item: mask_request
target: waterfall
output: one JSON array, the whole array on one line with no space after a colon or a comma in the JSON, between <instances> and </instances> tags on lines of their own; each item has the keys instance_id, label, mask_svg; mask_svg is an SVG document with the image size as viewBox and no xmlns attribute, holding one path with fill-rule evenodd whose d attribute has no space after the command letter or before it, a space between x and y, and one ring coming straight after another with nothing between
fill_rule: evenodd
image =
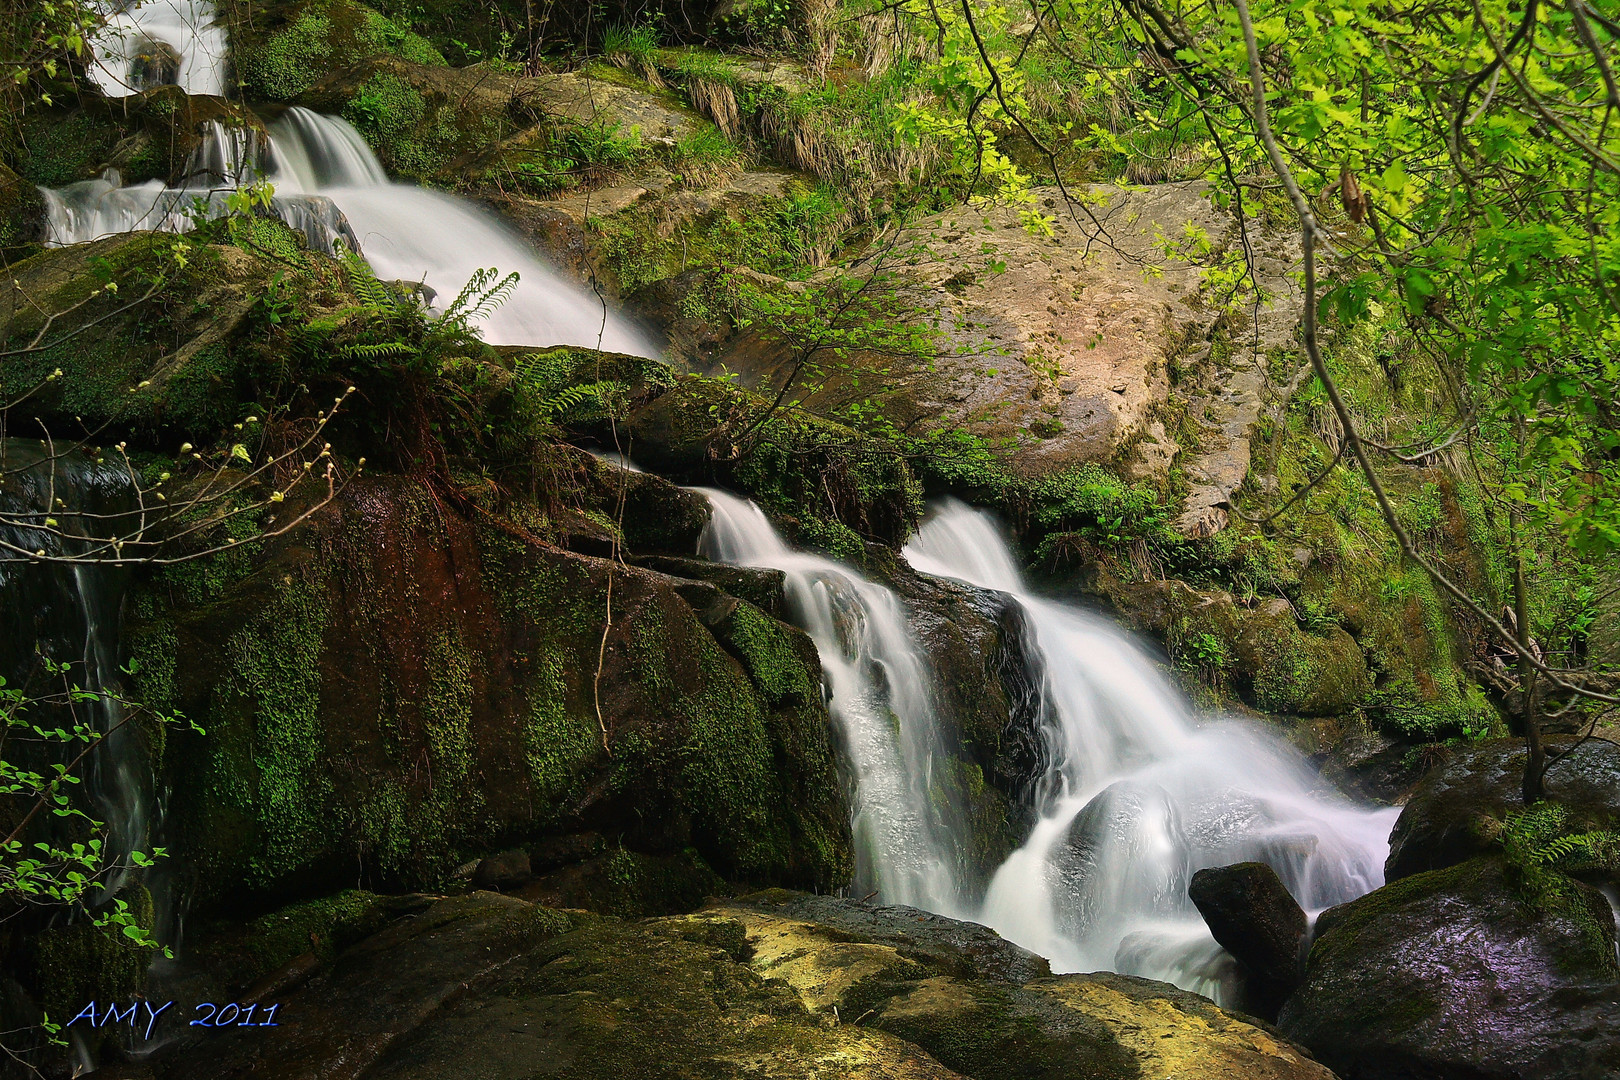
<instances>
[{"instance_id":1,"label":"waterfall","mask_svg":"<svg viewBox=\"0 0 1620 1080\"><path fill-rule=\"evenodd\" d=\"M1253 860L1269 863L1308 912L1348 901L1379 886L1397 808L1361 808L1326 787L1298 754L1262 726L1195 717L1148 657L1113 624L1096 615L1029 595L1010 550L989 515L953 500L942 505L903 552L915 570L1010 593L1023 605L1046 663L1048 770L1037 790L1038 824L993 878L978 919L1010 939L1051 959L1055 971L1112 970L1169 981L1220 1000L1232 1000L1231 965L1186 895L1190 876L1200 868Z\"/></svg>"},{"instance_id":2,"label":"waterfall","mask_svg":"<svg viewBox=\"0 0 1620 1080\"><path fill-rule=\"evenodd\" d=\"M20 556L17 549L59 557L85 554L94 537L113 537L120 531L118 524L135 511L134 485L126 470L109 460L98 463L77 452L49 456L38 443L17 439L0 440L0 592L0 672L10 687L40 686L39 656L70 665L68 679L89 692L116 691L120 683L120 626L125 572L107 565L37 562ZM104 850L108 865L124 864L133 850L147 851L154 817L151 768L140 735L128 724L120 702L102 698L82 704L91 714L77 716L107 736L89 758L82 776L95 813L106 825ZM105 881L108 892L116 892L127 875L121 869ZM44 726L71 726L70 718L33 717ZM60 523L55 530L45 527L48 514Z\"/></svg>"},{"instance_id":3,"label":"waterfall","mask_svg":"<svg viewBox=\"0 0 1620 1080\"><path fill-rule=\"evenodd\" d=\"M190 94L224 96L228 49L226 29L217 24L213 0L147 0L136 4L104 4L105 20L90 42L92 58L88 73L102 93L109 97L125 97L158 85L177 85Z\"/></svg>"},{"instance_id":4,"label":"waterfall","mask_svg":"<svg viewBox=\"0 0 1620 1080\"><path fill-rule=\"evenodd\" d=\"M1388 836L1399 809L1359 807L1325 786L1300 756L1263 726L1196 716L1146 653L1109 620L1030 595L1011 551L990 516L951 499L938 509L903 553L916 571L1008 594L1022 607L1045 669L1039 681L1043 774L1030 787L1035 823L1023 845L997 870L983 899L966 895L953 869L955 814L931 797L931 772L942 759L941 723L929 691L931 674L896 594L836 562L787 547L755 504L723 492L699 488L714 509L699 552L714 561L781 569L791 616L815 640L827 679L830 706L853 777L856 892L980 922L1051 960L1055 971L1111 970L1163 980L1226 1002L1236 1001L1235 964L1214 941L1186 893L1190 877L1201 868L1251 860L1268 862L1309 913L1353 899L1381 885Z\"/></svg>"},{"instance_id":5,"label":"waterfall","mask_svg":"<svg viewBox=\"0 0 1620 1080\"><path fill-rule=\"evenodd\" d=\"M47 205L46 244L57 247L139 229L187 232L201 220L225 215L233 192L262 178L275 188L269 212L304 234L311 248L332 253L338 243L362 253L380 278L423 283L427 298L447 305L481 267L520 275L514 292L482 324L483 337L493 344L545 346L570 344L657 358L660 348L600 297L568 281L537 257L518 234L470 201L443 192L391 182L371 149L347 121L293 106L271 123L266 138L247 127L210 123L189 159L180 185L171 188L156 180L125 186L117 170L55 190L41 188ZM191 93L222 94L227 52L226 32L215 24L212 0L151 0L111 14L92 42L97 83L108 96L124 96L159 82L177 83Z\"/></svg>"},{"instance_id":6,"label":"waterfall","mask_svg":"<svg viewBox=\"0 0 1620 1080\"><path fill-rule=\"evenodd\" d=\"M722 491L699 488L712 505L711 519L700 539L699 553L715 561L781 570L791 616L815 641L830 691L829 704L854 781L852 826L856 859L854 892L959 917L969 917L968 899L960 893L954 868L950 816L931 799L930 773L941 757L938 717L930 694L928 671L909 629L901 602L893 592L828 559L788 548L755 504Z\"/></svg>"}]
</instances>

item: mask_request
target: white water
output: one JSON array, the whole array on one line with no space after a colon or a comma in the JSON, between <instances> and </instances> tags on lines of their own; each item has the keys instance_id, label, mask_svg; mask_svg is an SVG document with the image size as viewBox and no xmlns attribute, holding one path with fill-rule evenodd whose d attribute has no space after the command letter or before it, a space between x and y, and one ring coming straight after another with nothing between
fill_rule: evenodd
<instances>
[{"instance_id":1,"label":"white water","mask_svg":"<svg viewBox=\"0 0 1620 1080\"><path fill-rule=\"evenodd\" d=\"M906 904L958 917L972 916L954 874L949 818L929 799L931 771L940 758L937 716L930 694L930 674L913 640L902 605L894 593L831 560L788 548L755 504L720 490L697 489L710 500L714 513L700 540L699 553L715 561L783 570L792 619L814 639L830 689L829 709L840 732L855 784L852 825L857 855L853 893L876 893L884 902Z\"/></svg>"},{"instance_id":2,"label":"white water","mask_svg":"<svg viewBox=\"0 0 1620 1080\"><path fill-rule=\"evenodd\" d=\"M422 283L439 308L446 307L481 268L519 274L516 286L506 301L484 318L481 333L490 343L541 346L564 344L656 357L660 351L646 335L588 291L562 278L530 250L519 235L471 202L442 192L391 182L371 149L347 121L296 107L285 110L269 127L268 141L245 129L211 123L176 188L155 180L126 186L117 171L56 190L42 189L47 203L47 245L61 246L140 229L187 232L201 220L227 213L230 193L263 179L276 191L270 211L306 236L311 247L331 251L337 242L359 249L380 278ZM227 44L224 29L214 26L211 0L154 0L110 17L92 44L98 81L110 95L126 95L139 88L140 56L151 55L150 40L162 42L180 59L178 83L192 93L222 93Z\"/></svg>"},{"instance_id":3,"label":"white water","mask_svg":"<svg viewBox=\"0 0 1620 1080\"><path fill-rule=\"evenodd\" d=\"M1041 786L1038 825L994 876L978 920L1045 957L1060 971L1112 970L1161 979L1229 1001L1230 961L1213 941L1187 895L1188 880L1197 869L1251 860L1270 863L1308 912L1352 899L1379 886L1397 808L1361 808L1326 787L1294 750L1258 726L1197 718L1142 650L1110 622L1090 613L1029 595L1010 551L989 515L952 500L937 511L903 553L916 570L1014 594L1024 608L1046 662L1049 770Z\"/></svg>"},{"instance_id":4,"label":"white water","mask_svg":"<svg viewBox=\"0 0 1620 1080\"><path fill-rule=\"evenodd\" d=\"M226 30L215 22L216 14L212 0L148 0L137 4L104 6L108 16L91 41L92 61L88 74L107 97L125 97L157 85L176 84L190 94L224 96L228 47Z\"/></svg>"},{"instance_id":5,"label":"white water","mask_svg":"<svg viewBox=\"0 0 1620 1080\"><path fill-rule=\"evenodd\" d=\"M1270 863L1308 912L1346 901L1380 886L1390 830L1399 810L1361 808L1326 787L1297 753L1262 727L1196 716L1147 655L1106 618L1029 595L1011 552L989 516L952 500L939 509L904 552L915 570L1011 594L1024 609L1045 667L1042 737L1050 767L1035 788L1037 823L1024 843L996 872L984 897L966 896L952 867L959 823L951 808L929 798L931 769L940 761L940 720L928 689L934 681L896 595L843 565L787 547L756 505L724 492L702 489L714 508L699 551L712 560L784 570L792 618L815 639L828 677L831 707L855 781L856 893L981 922L1050 960L1055 971L1111 970L1161 979L1224 1001L1235 1000L1235 965L1213 940L1186 893L1197 869L1251 860Z\"/></svg>"}]
</instances>

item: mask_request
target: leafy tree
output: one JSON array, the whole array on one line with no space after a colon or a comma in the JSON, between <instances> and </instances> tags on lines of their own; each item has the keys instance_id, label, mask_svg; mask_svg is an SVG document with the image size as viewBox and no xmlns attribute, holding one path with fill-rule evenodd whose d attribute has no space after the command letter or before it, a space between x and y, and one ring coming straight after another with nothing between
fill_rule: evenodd
<instances>
[{"instance_id":1,"label":"leafy tree","mask_svg":"<svg viewBox=\"0 0 1620 1080\"><path fill-rule=\"evenodd\" d=\"M1546 764L1537 703L1557 700L1551 713L1585 715L1592 724L1620 702L1615 675L1554 663L1533 641L1524 555L1531 534L1555 537L1577 558L1603 560L1620 551L1620 416L1615 412L1620 340L1620 10L1593 0L1377 5L1343 0L1032 0L1019 28L1008 4L963 2L957 10L913 3L914 16L937 27L943 58L934 70L946 89L969 101L967 128L1026 128L1015 61L1038 42L1083 62L1102 38L1131 57L1123 66L1092 63L1093 72L1117 80L1149 73L1170 90L1169 115L1197 115L1208 148L1215 198L1239 214L1244 254L1253 265L1252 228L1285 212L1299 230L1305 295L1303 342L1309 365L1344 433L1344 459L1362 473L1400 550L1518 660L1514 682L1531 754L1523 785L1527 802L1540 798ZM1419 548L1385 489L1383 470L1419 463L1454 445L1465 449L1505 520L1514 557L1512 614L1499 616ZM1346 325L1392 318L1442 375L1450 417L1441 435L1406 447L1379 443L1360 430L1323 355L1319 326L1324 318ZM989 194L1020 201L1024 177L1001 175ZM1074 146L1104 137L1069 131Z\"/></svg>"}]
</instances>

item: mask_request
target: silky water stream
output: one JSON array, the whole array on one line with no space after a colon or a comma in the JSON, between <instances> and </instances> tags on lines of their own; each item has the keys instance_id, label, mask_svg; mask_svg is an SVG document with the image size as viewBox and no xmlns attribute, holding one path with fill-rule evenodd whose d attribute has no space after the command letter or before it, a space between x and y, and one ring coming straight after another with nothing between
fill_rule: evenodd
<instances>
[{"instance_id":1,"label":"silky water stream","mask_svg":"<svg viewBox=\"0 0 1620 1080\"><path fill-rule=\"evenodd\" d=\"M1106 618L1032 595L992 517L953 500L938 507L903 553L916 571L1010 594L1024 610L1040 660L1045 774L1030 787L1035 825L1019 849L996 871L984 896L966 896L948 872L950 812L928 798L930 770L937 767L942 723L929 692L932 678L895 595L845 566L788 548L755 505L724 492L705 491L715 509L701 551L715 560L784 570L793 617L815 638L829 676L830 705L854 774L859 892L980 922L1051 960L1056 971L1110 970L1156 978L1226 1001L1235 1000L1235 971L1186 895L1197 869L1255 859L1272 865L1301 904L1313 913L1381 886L1387 839L1398 810L1360 807L1329 788L1294 750L1260 725L1196 715L1141 648Z\"/></svg>"}]
</instances>

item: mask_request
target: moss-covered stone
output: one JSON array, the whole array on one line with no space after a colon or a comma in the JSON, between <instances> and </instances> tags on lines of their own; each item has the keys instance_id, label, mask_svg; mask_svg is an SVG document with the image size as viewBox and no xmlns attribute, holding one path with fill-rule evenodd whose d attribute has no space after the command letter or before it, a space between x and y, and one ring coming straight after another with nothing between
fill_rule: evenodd
<instances>
[{"instance_id":1,"label":"moss-covered stone","mask_svg":"<svg viewBox=\"0 0 1620 1080\"><path fill-rule=\"evenodd\" d=\"M415 64L444 66L445 59L428 41L367 6L345 0L312 0L290 6L270 9L270 17L278 21L271 29L238 46L238 68L245 92L252 100L291 101L310 87L326 72L378 55L394 56Z\"/></svg>"},{"instance_id":2,"label":"moss-covered stone","mask_svg":"<svg viewBox=\"0 0 1620 1080\"><path fill-rule=\"evenodd\" d=\"M847 821L812 649L798 634L750 607L727 646L700 620L669 577L543 547L448 513L420 486L400 480L358 481L298 542L276 545L248 569L191 594L162 585L137 596L132 634L149 659L150 687L208 732L174 739L164 767L188 778L178 789L172 818L183 824L182 860L196 877L203 906L228 892L307 893L354 879L417 888L440 880L467 858L510 839L591 830L621 839L645 884L603 902L612 911L688 907L716 888L712 867L731 878L836 886L849 872ZM702 870L683 885L636 859L690 848Z\"/></svg>"},{"instance_id":3,"label":"moss-covered stone","mask_svg":"<svg viewBox=\"0 0 1620 1080\"><path fill-rule=\"evenodd\" d=\"M158 953L125 937L116 926L98 926L87 920L41 930L29 940L19 975L32 992L35 1000L53 1022L66 1024L89 1002L127 1004L146 989L147 970ZM150 895L138 887L124 895L139 926L150 927L153 911Z\"/></svg>"},{"instance_id":4,"label":"moss-covered stone","mask_svg":"<svg viewBox=\"0 0 1620 1080\"><path fill-rule=\"evenodd\" d=\"M1521 740L1501 739L1448 748L1445 760L1427 774L1408 799L1391 834L1385 877L1390 882L1426 870L1442 869L1488 851L1499 843L1504 824L1514 812L1523 810L1523 771L1529 756ZM1558 758L1545 776L1546 798L1564 807L1569 834L1616 829L1620 824L1620 747L1601 739L1574 746L1569 740L1549 740L1549 754Z\"/></svg>"},{"instance_id":5,"label":"moss-covered stone","mask_svg":"<svg viewBox=\"0 0 1620 1080\"><path fill-rule=\"evenodd\" d=\"M1385 1074L1569 1078L1599 1075L1620 1067L1620 1039L1615 1038L1620 968L1616 968L1613 915L1597 891L1565 878L1556 888L1525 892L1522 872L1500 857L1487 857L1408 877L1321 915L1307 962L1306 982L1284 1005L1279 1025L1346 1076Z\"/></svg>"},{"instance_id":6,"label":"moss-covered stone","mask_svg":"<svg viewBox=\"0 0 1620 1080\"><path fill-rule=\"evenodd\" d=\"M1130 583L1104 577L1101 585L1131 625L1165 639L1175 662L1219 685L1223 680L1257 708L1270 712L1310 716L1344 714L1361 704L1372 688L1365 660L1355 640L1338 625L1323 626L1313 633L1301 628L1287 600L1270 601L1252 608L1241 608L1228 592L1196 590L1180 580L1165 580Z\"/></svg>"}]
</instances>

